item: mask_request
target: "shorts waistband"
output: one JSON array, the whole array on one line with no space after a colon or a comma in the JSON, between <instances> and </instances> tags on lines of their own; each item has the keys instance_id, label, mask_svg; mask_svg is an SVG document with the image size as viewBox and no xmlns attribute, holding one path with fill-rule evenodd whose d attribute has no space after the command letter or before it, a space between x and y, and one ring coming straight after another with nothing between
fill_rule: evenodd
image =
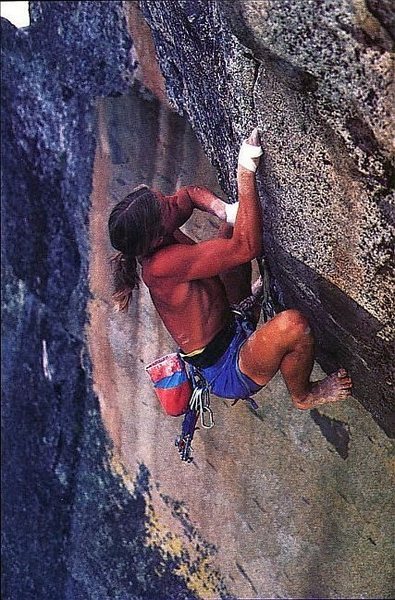
<instances>
[{"instance_id":1,"label":"shorts waistband","mask_svg":"<svg viewBox=\"0 0 395 600\"><path fill-rule=\"evenodd\" d=\"M206 346L202 352L194 356L183 355L180 350L180 354L184 361L193 366L204 369L214 365L225 352L227 349L234 335L236 328L236 323L234 319L232 319Z\"/></svg>"}]
</instances>

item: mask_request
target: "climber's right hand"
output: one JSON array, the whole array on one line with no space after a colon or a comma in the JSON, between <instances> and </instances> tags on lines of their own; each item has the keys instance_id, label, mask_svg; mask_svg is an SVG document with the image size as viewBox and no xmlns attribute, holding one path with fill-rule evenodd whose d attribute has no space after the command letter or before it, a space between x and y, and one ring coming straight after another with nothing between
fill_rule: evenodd
<instances>
[{"instance_id":1,"label":"climber's right hand","mask_svg":"<svg viewBox=\"0 0 395 600\"><path fill-rule=\"evenodd\" d=\"M239 153L238 164L246 169L251 172L255 172L259 164L260 156L264 153L261 146L260 135L260 131L258 127L255 127L248 138L242 143Z\"/></svg>"}]
</instances>

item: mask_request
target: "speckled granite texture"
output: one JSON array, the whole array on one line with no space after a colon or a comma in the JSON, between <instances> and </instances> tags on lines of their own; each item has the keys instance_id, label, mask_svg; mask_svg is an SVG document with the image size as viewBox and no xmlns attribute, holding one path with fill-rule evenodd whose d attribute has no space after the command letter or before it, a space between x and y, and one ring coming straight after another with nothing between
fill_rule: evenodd
<instances>
[{"instance_id":1,"label":"speckled granite texture","mask_svg":"<svg viewBox=\"0 0 395 600\"><path fill-rule=\"evenodd\" d=\"M297 306L309 317L318 341L317 351L321 364L327 372L343 365L353 374L355 395L388 433L393 432L393 268L391 248L393 233L393 154L394 124L391 114L394 96L393 11L389 3L338 2L281 3L268 0L183 0L169 1L141 0L140 5L152 31L170 99L180 113L186 114L211 161L218 171L220 184L231 198L235 198L235 167L239 143L254 124L262 128L265 154L260 171L260 193L264 211L264 253L286 306Z\"/></svg>"},{"instance_id":2,"label":"speckled granite texture","mask_svg":"<svg viewBox=\"0 0 395 600\"><path fill-rule=\"evenodd\" d=\"M96 336L103 361L95 363L108 387L97 400L85 332L89 291L89 220L101 221L118 194L141 179L167 189L191 177L213 179L183 118L162 108L150 93L133 83L136 62L122 2L31 2L32 26L20 31L1 19L2 35L2 435L3 453L2 476L2 596L7 600L145 600L250 597L391 597L391 536L387 513L392 494L390 482L390 443L377 423L388 430L386 402L389 328L388 311L389 131L386 126L386 76L391 26L390 3L367 2L371 12L360 12L364 34L352 28L341 9L335 23L347 21L341 30L330 20L339 40L366 49L363 66L370 87L357 90L340 74L331 79L327 46L295 60L289 56L304 21L284 32L292 11L279 14L266 3L147 1L141 4L152 27L172 103L187 116L217 170L224 192L235 198L235 163L240 140L257 119L264 132L268 151L259 178L267 226L264 233L269 264L287 302L304 308L314 321L324 366L344 361L359 377L357 395L378 422L355 401L306 414L293 411L282 382L277 378L260 394L258 413L216 400L216 431L196 436L194 466L180 465L173 441L180 423L163 418L142 367L170 343L156 318L145 289L135 298L130 315L116 318L105 295L98 304ZM96 139L97 103L108 132L101 141L109 155L101 156ZM265 35L255 34L256 20L267 21L265 48L258 47ZM378 98L374 109L362 100L372 89ZM319 26L326 22L322 3L317 3ZM156 163L144 150L149 140ZM102 196L104 181L114 195ZM92 196L97 205L90 215Z\"/></svg>"},{"instance_id":3,"label":"speckled granite texture","mask_svg":"<svg viewBox=\"0 0 395 600\"><path fill-rule=\"evenodd\" d=\"M276 378L254 397L260 409L255 412L242 402L231 407L231 402L211 397L216 426L210 431L199 429L194 437L194 461L192 465L180 464L174 441L180 430L182 419L165 418L143 366L176 348L162 324L144 284L134 295L128 314L114 313L111 301L110 269L105 257L111 254L107 237L107 217L112 205L141 181L171 193L177 185L197 182L217 190L214 177L190 128L180 116L170 112L150 95L141 96L137 88L125 96L104 99L100 104L103 125L101 149L95 162L92 201L91 305L90 345L93 364L93 375L105 423L124 468L123 477L134 476L136 462L144 464L151 471L151 502L156 520L149 525L150 536L173 556L202 549L187 531L176 537L185 512L202 539L216 547L203 571L196 562L187 571L187 586L205 600L217 599L224 587L237 598L391 598L392 559L389 508L393 496L391 474L391 441L356 399L306 412L294 410L281 376ZM216 218L196 212L185 226L186 233L199 240L216 235ZM169 542L160 531L165 525L175 537ZM324 373L315 365L313 377L319 379ZM149 146L153 151L149 158L145 150Z\"/></svg>"},{"instance_id":4,"label":"speckled granite texture","mask_svg":"<svg viewBox=\"0 0 395 600\"><path fill-rule=\"evenodd\" d=\"M125 599L158 598L163 594L182 600L196 598L176 571L180 559L169 560L158 546L147 544L150 474L143 464L136 470L128 488L110 465L110 443L103 430L97 400L92 391L91 370L84 334L88 296L88 225L95 143L95 98L102 95L116 95L126 91L133 74L133 58L121 3L83 2L31 2L32 25L28 29L18 30L2 18L2 272L3 276L2 365L2 541L2 597L6 600L76 600L121 598ZM214 550L208 546L204 552L209 555Z\"/></svg>"}]
</instances>

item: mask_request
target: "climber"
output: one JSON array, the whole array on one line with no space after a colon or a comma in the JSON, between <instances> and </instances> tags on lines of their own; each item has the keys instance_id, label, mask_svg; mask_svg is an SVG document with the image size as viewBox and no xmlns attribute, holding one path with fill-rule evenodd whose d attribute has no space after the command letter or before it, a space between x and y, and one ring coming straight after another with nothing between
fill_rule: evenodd
<instances>
[{"instance_id":1,"label":"climber","mask_svg":"<svg viewBox=\"0 0 395 600\"><path fill-rule=\"evenodd\" d=\"M297 309L283 310L257 329L231 311L230 306L249 293L251 280L246 284L252 259L261 256L262 217L255 176L262 152L259 132L256 127L240 149L237 173L239 203L227 204L205 188L190 186L181 188L174 196L166 196L145 186L139 186L113 208L109 221L111 244L118 252L114 260L114 300L121 310L127 309L132 291L138 284L138 262L141 267L142 280L148 287L154 304L164 324L179 347L184 360L199 368L204 375L213 393L224 398L244 398L257 392L280 370L294 405L299 409L310 409L322 404L337 402L350 396L352 383L346 371L342 368L318 382L310 382L314 358L314 341L308 321ZM196 243L179 230L192 214L194 207L212 214L224 221L218 238Z\"/></svg>"}]
</instances>

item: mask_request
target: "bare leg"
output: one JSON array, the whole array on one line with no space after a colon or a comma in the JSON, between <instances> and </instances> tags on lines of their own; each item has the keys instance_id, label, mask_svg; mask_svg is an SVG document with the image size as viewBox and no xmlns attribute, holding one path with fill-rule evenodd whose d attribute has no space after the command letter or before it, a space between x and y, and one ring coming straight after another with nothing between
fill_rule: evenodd
<instances>
[{"instance_id":1,"label":"bare leg","mask_svg":"<svg viewBox=\"0 0 395 600\"><path fill-rule=\"evenodd\" d=\"M308 322L303 315L296 310L287 310L277 315L270 321L258 329L243 346L240 352L239 364L241 371L260 385L266 385L280 368L294 405L299 409L309 409L322 404L340 401L350 395L352 382L343 368L319 382L309 382L314 360L314 342Z\"/></svg>"}]
</instances>

